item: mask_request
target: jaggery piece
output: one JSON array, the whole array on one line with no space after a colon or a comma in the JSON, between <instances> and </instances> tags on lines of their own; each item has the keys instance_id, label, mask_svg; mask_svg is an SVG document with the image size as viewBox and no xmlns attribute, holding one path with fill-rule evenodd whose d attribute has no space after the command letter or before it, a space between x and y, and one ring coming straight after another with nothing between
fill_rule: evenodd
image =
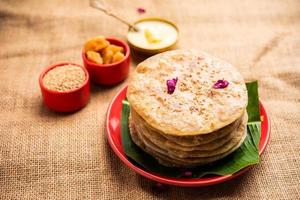
<instances>
[{"instance_id":1,"label":"jaggery piece","mask_svg":"<svg viewBox=\"0 0 300 200\"><path fill-rule=\"evenodd\" d=\"M124 53L124 48L123 47L111 44L109 45L101 51L103 52L101 53L105 53L107 51L112 51L113 53L114 54L118 52L120 52Z\"/></svg>"},{"instance_id":2,"label":"jaggery piece","mask_svg":"<svg viewBox=\"0 0 300 200\"><path fill-rule=\"evenodd\" d=\"M97 64L103 64L103 59L100 54L100 53L93 51L87 51L86 56L87 54L87 59L91 61L92 62L96 63Z\"/></svg>"},{"instance_id":3,"label":"jaggery piece","mask_svg":"<svg viewBox=\"0 0 300 200\"><path fill-rule=\"evenodd\" d=\"M114 54L112 60L113 63L118 62L124 59L124 57L125 57L123 53L119 52L118 52Z\"/></svg>"},{"instance_id":4,"label":"jaggery piece","mask_svg":"<svg viewBox=\"0 0 300 200\"><path fill-rule=\"evenodd\" d=\"M86 52L89 51L100 51L108 46L109 46L110 43L102 36L97 36L99 37L92 38L90 39L86 42L84 47Z\"/></svg>"},{"instance_id":5,"label":"jaggery piece","mask_svg":"<svg viewBox=\"0 0 300 200\"><path fill-rule=\"evenodd\" d=\"M111 64L112 62L113 56L114 54L112 50L107 50L102 52L103 59L103 63L106 64Z\"/></svg>"}]
</instances>

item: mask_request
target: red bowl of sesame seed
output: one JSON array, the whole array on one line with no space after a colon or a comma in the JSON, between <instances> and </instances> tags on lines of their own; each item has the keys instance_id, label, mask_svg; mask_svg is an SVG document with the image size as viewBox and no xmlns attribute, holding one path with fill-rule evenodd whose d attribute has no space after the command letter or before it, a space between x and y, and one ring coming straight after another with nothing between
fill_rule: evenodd
<instances>
[{"instance_id":1,"label":"red bowl of sesame seed","mask_svg":"<svg viewBox=\"0 0 300 200\"><path fill-rule=\"evenodd\" d=\"M73 112L82 108L87 104L89 99L90 93L90 83L89 75L86 69L80 65L68 62L63 62L52 65L46 68L41 74L39 78L39 84L40 86L44 104L52 110L59 112Z\"/></svg>"}]
</instances>

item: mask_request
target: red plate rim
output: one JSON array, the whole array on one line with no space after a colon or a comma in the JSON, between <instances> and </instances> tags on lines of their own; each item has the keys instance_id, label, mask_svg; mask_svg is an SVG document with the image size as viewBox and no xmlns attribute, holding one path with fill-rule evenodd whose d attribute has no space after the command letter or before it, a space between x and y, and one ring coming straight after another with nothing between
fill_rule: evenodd
<instances>
[{"instance_id":1,"label":"red plate rim","mask_svg":"<svg viewBox=\"0 0 300 200\"><path fill-rule=\"evenodd\" d=\"M111 147L115 153L122 161L124 163L130 168L139 174L154 181L156 181L165 184L181 186L187 187L204 186L212 185L220 183L234 178L240 175L249 170L251 166L245 168L235 173L230 175L222 176L215 175L210 177L200 178L174 178L170 177L162 176L158 174L146 171L143 169L136 166L130 162L123 151L123 149L119 149L116 145L112 137L112 134L109 125L111 115L111 111L114 103L115 103L117 98L121 95L122 92L128 88L126 84L122 89L121 88L114 97L109 105L106 116L106 123L105 125L107 138L109 143ZM264 151L266 147L269 142L270 136L270 121L266 110L260 100L260 108L261 114L264 118L262 124L262 134L259 146L259 154L261 155Z\"/></svg>"}]
</instances>

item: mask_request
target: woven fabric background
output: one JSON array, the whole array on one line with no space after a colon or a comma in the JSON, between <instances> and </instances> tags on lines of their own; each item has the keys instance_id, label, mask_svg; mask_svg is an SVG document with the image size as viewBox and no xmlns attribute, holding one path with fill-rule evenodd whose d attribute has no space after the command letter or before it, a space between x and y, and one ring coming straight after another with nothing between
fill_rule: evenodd
<instances>
[{"instance_id":1,"label":"woven fabric background","mask_svg":"<svg viewBox=\"0 0 300 200\"><path fill-rule=\"evenodd\" d=\"M271 136L270 143L261 159L261 163L239 178L214 186L202 188L183 188L171 186L161 193L155 192L152 182L138 175L124 165L114 154L107 143L104 126L106 110L111 99L127 81L113 87L92 86L90 102L85 108L73 114L64 115L51 112L43 105L38 84L38 77L43 68L58 61L70 61L82 64L81 49L86 39L95 35L115 36L125 40L127 27L115 20L89 7L87 0L53 0L49 1L29 0L17 1L0 0L0 39L1 43L0 58L0 199L173 199L300 199L300 193L300 14L300 1L294 0L234 0L230 1L224 0L147 0L112 0L108 1L111 8L127 19L133 21L145 16L159 16L167 18L177 23L180 29L180 41L177 48L190 48L201 49L232 63L242 72L246 80L258 79L260 96L271 118ZM143 58L133 54L131 71ZM136 7L144 7L147 12L142 15L136 12Z\"/></svg>"}]
</instances>

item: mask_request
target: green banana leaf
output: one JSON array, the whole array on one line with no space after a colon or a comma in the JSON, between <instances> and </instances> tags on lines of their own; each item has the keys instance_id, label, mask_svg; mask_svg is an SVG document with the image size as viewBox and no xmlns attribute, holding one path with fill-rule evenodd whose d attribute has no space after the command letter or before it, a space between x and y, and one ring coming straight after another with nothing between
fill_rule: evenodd
<instances>
[{"instance_id":1,"label":"green banana leaf","mask_svg":"<svg viewBox=\"0 0 300 200\"><path fill-rule=\"evenodd\" d=\"M247 136L242 146L226 157L214 163L187 170L192 172L192 178L199 178L205 175L229 175L235 173L248 166L259 163L259 144L261 133L260 111L259 108L258 85L256 80L255 82L246 83L248 94L248 99L247 114L248 112ZM128 125L128 119L130 111L130 107L126 98L123 102L121 117L121 132L122 144L125 154L127 155L131 162L138 166L143 168L148 171L156 173L165 176L176 177L178 178L182 176L183 169L177 168L166 167L158 163L153 157L146 153L133 143L130 136Z\"/></svg>"}]
</instances>

